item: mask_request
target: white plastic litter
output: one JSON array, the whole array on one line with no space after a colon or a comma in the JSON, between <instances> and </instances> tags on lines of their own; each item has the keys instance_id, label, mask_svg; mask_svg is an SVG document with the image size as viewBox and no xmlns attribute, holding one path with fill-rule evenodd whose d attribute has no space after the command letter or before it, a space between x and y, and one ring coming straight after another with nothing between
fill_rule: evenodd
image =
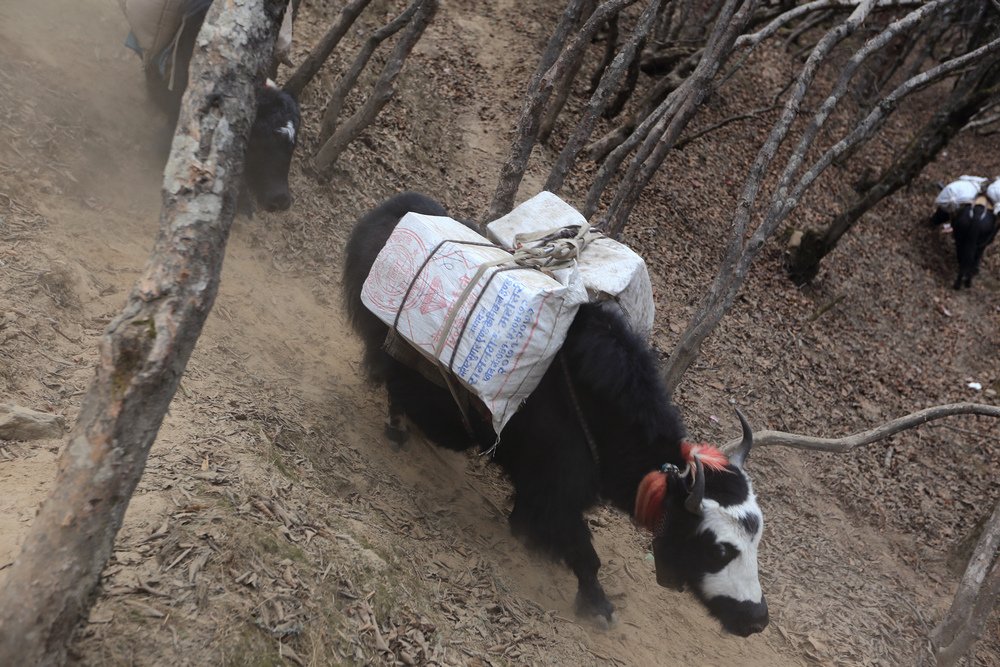
<instances>
[{"instance_id":1,"label":"white plastic litter","mask_svg":"<svg viewBox=\"0 0 1000 667\"><path fill-rule=\"evenodd\" d=\"M972 177L962 177L962 178L949 184L943 188L935 200L935 204L939 207L950 213L954 213L959 207L965 204L972 204L979 193L980 187L967 179Z\"/></svg>"},{"instance_id":2,"label":"white plastic litter","mask_svg":"<svg viewBox=\"0 0 1000 667\"><path fill-rule=\"evenodd\" d=\"M537 385L560 348L579 305L588 298L578 278L563 284L536 269L510 268L510 254L453 219L409 213L403 217L377 257L360 294L364 305L431 361L447 370L482 401L491 412L493 427L498 434Z\"/></svg>"},{"instance_id":3,"label":"white plastic litter","mask_svg":"<svg viewBox=\"0 0 1000 667\"><path fill-rule=\"evenodd\" d=\"M649 337L653 326L655 311L650 280L644 260L627 246L604 236L599 236L585 247L576 262L579 274L592 300L617 299L633 329L645 337ZM543 191L520 205L508 214L488 224L487 228L491 239L508 249L517 249L517 235L539 233L564 227L586 224L585 217L552 192Z\"/></svg>"},{"instance_id":4,"label":"white plastic litter","mask_svg":"<svg viewBox=\"0 0 1000 667\"><path fill-rule=\"evenodd\" d=\"M981 383L977 382L968 382L967 387L974 390L975 391L981 391L982 387Z\"/></svg>"}]
</instances>

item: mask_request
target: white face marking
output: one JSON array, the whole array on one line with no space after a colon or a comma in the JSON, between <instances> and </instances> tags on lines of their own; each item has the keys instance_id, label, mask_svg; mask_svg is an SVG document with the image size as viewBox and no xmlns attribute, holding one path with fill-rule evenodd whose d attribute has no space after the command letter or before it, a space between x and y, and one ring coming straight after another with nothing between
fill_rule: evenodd
<instances>
[{"instance_id":1,"label":"white face marking","mask_svg":"<svg viewBox=\"0 0 1000 667\"><path fill-rule=\"evenodd\" d=\"M286 122L285 126L281 127L276 130L277 133L286 136L290 144L295 142L295 128L293 122L290 120Z\"/></svg>"},{"instance_id":2,"label":"white face marking","mask_svg":"<svg viewBox=\"0 0 1000 667\"><path fill-rule=\"evenodd\" d=\"M712 530L717 543L727 542L737 547L741 553L718 572L705 574L700 585L701 591L706 599L723 596L739 601L758 603L762 600L762 590L759 580L757 558L759 544L763 530L762 514L751 487L747 500L738 505L723 507L713 500L706 498L702 504L703 520L698 531ZM750 535L745 525L740 522L740 518L747 515L755 515L760 522L756 534Z\"/></svg>"}]
</instances>

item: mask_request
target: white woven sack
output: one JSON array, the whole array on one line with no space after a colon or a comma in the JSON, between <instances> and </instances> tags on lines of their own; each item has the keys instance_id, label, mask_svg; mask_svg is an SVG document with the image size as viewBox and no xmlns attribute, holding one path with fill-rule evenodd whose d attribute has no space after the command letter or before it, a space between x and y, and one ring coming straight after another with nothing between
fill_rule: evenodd
<instances>
[{"instance_id":1,"label":"white woven sack","mask_svg":"<svg viewBox=\"0 0 1000 667\"><path fill-rule=\"evenodd\" d=\"M143 62L148 66L150 61L161 53L174 39L183 19L186 0L118 0L138 44L143 50Z\"/></svg>"},{"instance_id":2,"label":"white woven sack","mask_svg":"<svg viewBox=\"0 0 1000 667\"><path fill-rule=\"evenodd\" d=\"M934 203L939 207L950 213L955 212L960 206L973 203L979 192L979 186L968 180L958 180L949 184L940 192Z\"/></svg>"},{"instance_id":3,"label":"white woven sack","mask_svg":"<svg viewBox=\"0 0 1000 667\"><path fill-rule=\"evenodd\" d=\"M994 207L994 213L1000 216L1000 177L998 177L986 188L986 195Z\"/></svg>"},{"instance_id":4,"label":"white woven sack","mask_svg":"<svg viewBox=\"0 0 1000 667\"><path fill-rule=\"evenodd\" d=\"M482 400L490 412L497 435L538 384L562 344L578 308L588 297L577 279L565 285L537 270L520 268L505 270L496 264L479 274L481 265L508 261L511 255L453 219L410 213L403 217L377 257L360 295L365 306L431 361L445 369Z\"/></svg>"},{"instance_id":5,"label":"white woven sack","mask_svg":"<svg viewBox=\"0 0 1000 667\"><path fill-rule=\"evenodd\" d=\"M627 246L605 236L600 236L585 246L577 260L577 270L593 302L611 298L617 300L632 328L647 338L652 330L655 312L650 279L644 260ZM537 233L564 227L583 225L587 221L576 209L551 192L543 191L520 205L506 215L486 225L490 238L505 248L515 249L517 235Z\"/></svg>"}]
</instances>

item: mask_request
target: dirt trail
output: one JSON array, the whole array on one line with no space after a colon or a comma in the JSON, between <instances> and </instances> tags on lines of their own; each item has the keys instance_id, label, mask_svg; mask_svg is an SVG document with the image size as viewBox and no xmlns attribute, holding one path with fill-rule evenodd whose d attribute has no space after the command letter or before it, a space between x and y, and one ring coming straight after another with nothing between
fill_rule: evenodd
<instances>
[{"instance_id":1,"label":"dirt trail","mask_svg":"<svg viewBox=\"0 0 1000 667\"><path fill-rule=\"evenodd\" d=\"M534 557L507 535L508 486L484 460L437 450L419 440L397 453L382 438L383 396L363 384L357 371L358 346L340 314L336 248L323 264L294 260L338 246L356 213L385 190L437 185L463 214L479 212L499 164L520 87L533 65L546 22L512 15L510 1L486 11L472 2L446 3L416 55L425 62L463 64L454 97L437 103L414 81L401 86L413 116L400 129L429 127L423 141L440 143L438 154L414 166L401 146L395 163L369 158L392 137L377 131L348 159L336 188L321 188L297 173L292 185L299 202L288 215L237 220L228 252L220 294L131 504L97 606L73 649L81 664L393 664L395 660L444 664L740 664L749 667L805 664L807 658L840 664L898 664L900 638L882 638L876 655L838 634L851 625L871 629L869 609L838 607L836 598L847 586L863 597L879 586L900 586L910 596L919 583L874 530L858 529L868 548L854 555L851 544L824 544L853 521L824 489L807 487L809 472L795 459L774 460L761 479L774 501L762 568L776 618L767 633L745 640L725 636L690 597L655 587L646 539L623 517L601 509L591 518L606 588L618 608L618 624L606 631L575 620L572 611L575 583L567 570ZM41 8L29 0L11 0L0 12L0 192L0 364L0 398L75 417L94 359L96 337L120 306L152 244L158 212L157 126L143 97L137 59L121 45L126 29L114 1L62 0ZM0 569L12 559L54 471L59 440L0 447ZM439 104L456 106L458 131L441 142L433 116ZM786 558L813 579L792 580ZM816 581L827 587L827 597L809 590ZM306 18L330 12L307 6ZM294 245L311 234L315 247ZM319 102L305 98L307 117ZM323 29L319 18L303 35ZM821 543L824 559L811 557Z\"/></svg>"}]
</instances>

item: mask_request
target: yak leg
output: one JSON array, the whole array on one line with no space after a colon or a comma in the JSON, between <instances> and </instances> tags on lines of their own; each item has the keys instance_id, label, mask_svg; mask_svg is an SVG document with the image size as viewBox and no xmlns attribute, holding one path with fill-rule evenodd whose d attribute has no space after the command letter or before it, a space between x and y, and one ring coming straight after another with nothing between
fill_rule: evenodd
<instances>
[{"instance_id":1,"label":"yak leg","mask_svg":"<svg viewBox=\"0 0 1000 667\"><path fill-rule=\"evenodd\" d=\"M403 409L400 405L398 399L394 399L392 392L388 392L388 413L385 425L384 432L385 436L390 440L397 449L404 447L407 441L409 436L405 414Z\"/></svg>"},{"instance_id":2,"label":"yak leg","mask_svg":"<svg viewBox=\"0 0 1000 667\"><path fill-rule=\"evenodd\" d=\"M532 506L524 501L519 493L509 519L514 535L525 539L529 547L536 548L564 561L578 578L578 589L575 606L577 614L584 617L601 617L611 623L614 609L598 579L601 562L592 544L592 536L581 511L567 511L560 508Z\"/></svg>"},{"instance_id":3,"label":"yak leg","mask_svg":"<svg viewBox=\"0 0 1000 667\"><path fill-rule=\"evenodd\" d=\"M581 515L574 526L574 539L569 551L564 558L578 579L578 590L575 603L576 613L583 617L597 616L602 617L611 623L614 609L598 579L597 575L602 563L593 546L591 534Z\"/></svg>"}]
</instances>

